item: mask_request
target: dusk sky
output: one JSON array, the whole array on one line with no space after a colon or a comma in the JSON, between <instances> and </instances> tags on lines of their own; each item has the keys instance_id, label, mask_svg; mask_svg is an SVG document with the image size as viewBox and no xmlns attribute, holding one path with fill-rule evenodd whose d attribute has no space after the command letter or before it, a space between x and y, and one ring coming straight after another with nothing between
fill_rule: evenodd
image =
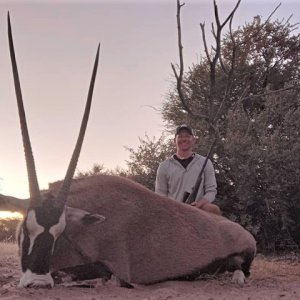
<instances>
[{"instance_id":1,"label":"dusk sky","mask_svg":"<svg viewBox=\"0 0 300 300\"><path fill-rule=\"evenodd\" d=\"M28 197L28 182L16 103L7 37L7 12L10 12L14 42L24 102L40 188L47 188L48 184L64 177L77 137L86 99L93 64L98 43L101 43L100 61L93 99L91 114L77 170L87 171L96 163L103 164L105 168L126 167L125 161L129 158L129 152L125 150L124 146L136 148L139 143L139 137L158 137L164 132L164 125L159 112L174 79L170 64L178 62L176 11L176 0L135 0L53 1L0 0L0 179L0 193L23 198ZM197 62L204 51L199 23L205 21L207 34L209 37L213 12L213 0L185 0L185 5L182 9L182 27L185 67ZM280 1L262 0L242 0L234 20L235 27L251 21L255 15L261 15L264 21ZM271 20L292 17L291 22L296 23L300 21L300 1L281 0L282 5ZM237 1L233 0L218 0L221 22L232 9Z\"/></svg>"}]
</instances>

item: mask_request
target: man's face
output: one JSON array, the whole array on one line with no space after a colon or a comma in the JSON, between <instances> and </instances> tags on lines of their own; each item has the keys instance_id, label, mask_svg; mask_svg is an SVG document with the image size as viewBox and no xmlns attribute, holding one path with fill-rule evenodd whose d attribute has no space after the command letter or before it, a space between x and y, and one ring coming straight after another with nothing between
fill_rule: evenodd
<instances>
[{"instance_id":1,"label":"man's face","mask_svg":"<svg viewBox=\"0 0 300 300\"><path fill-rule=\"evenodd\" d=\"M181 151L185 151L192 150L193 147L195 143L195 139L193 135L191 135L188 131L184 130L182 130L176 135L175 140L176 148Z\"/></svg>"}]
</instances>

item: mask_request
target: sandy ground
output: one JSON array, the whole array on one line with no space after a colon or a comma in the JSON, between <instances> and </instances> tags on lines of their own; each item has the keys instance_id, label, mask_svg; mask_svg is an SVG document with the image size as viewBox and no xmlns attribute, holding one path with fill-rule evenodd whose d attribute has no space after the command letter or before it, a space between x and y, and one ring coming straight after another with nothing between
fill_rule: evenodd
<instances>
[{"instance_id":1,"label":"sandy ground","mask_svg":"<svg viewBox=\"0 0 300 300\"><path fill-rule=\"evenodd\" d=\"M93 280L85 282L77 283L77 286L65 286L57 285L52 289L21 289L17 288L18 281L20 277L20 270L18 256L14 253L0 251L0 299L7 300L28 299L33 300L38 299L61 300L65 299L72 300L102 300L106 299L111 300L132 300L136 299L147 300L172 300L176 299L201 300L216 300L225 299L232 300L287 299L292 300L300 299L300 258L296 256L266 258L262 256L257 256L254 261L251 276L243 288L239 287L231 283L231 274L225 274L219 275L212 277L199 279L191 282L179 281L170 281L148 286L137 286L133 289L120 288L113 279L104 285L100 280Z\"/></svg>"}]
</instances>

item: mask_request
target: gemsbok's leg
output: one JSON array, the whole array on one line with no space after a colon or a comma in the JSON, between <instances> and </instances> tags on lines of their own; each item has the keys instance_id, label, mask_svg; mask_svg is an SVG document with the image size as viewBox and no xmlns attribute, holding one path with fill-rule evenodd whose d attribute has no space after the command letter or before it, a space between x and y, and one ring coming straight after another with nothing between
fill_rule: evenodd
<instances>
[{"instance_id":1,"label":"gemsbok's leg","mask_svg":"<svg viewBox=\"0 0 300 300\"><path fill-rule=\"evenodd\" d=\"M245 275L243 271L244 258L241 256L238 255L233 257L229 259L228 269L232 271L233 271L233 275L231 281L232 282L239 285L239 286L243 286L245 282Z\"/></svg>"}]
</instances>

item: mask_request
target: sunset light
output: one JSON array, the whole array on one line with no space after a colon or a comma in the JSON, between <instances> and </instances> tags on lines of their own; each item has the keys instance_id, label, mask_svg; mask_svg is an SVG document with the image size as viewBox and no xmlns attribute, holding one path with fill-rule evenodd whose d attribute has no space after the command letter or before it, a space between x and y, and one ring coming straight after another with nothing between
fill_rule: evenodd
<instances>
[{"instance_id":1,"label":"sunset light","mask_svg":"<svg viewBox=\"0 0 300 300\"><path fill-rule=\"evenodd\" d=\"M3 219L22 219L23 217L23 215L17 212L5 211L0 211L0 220Z\"/></svg>"}]
</instances>

